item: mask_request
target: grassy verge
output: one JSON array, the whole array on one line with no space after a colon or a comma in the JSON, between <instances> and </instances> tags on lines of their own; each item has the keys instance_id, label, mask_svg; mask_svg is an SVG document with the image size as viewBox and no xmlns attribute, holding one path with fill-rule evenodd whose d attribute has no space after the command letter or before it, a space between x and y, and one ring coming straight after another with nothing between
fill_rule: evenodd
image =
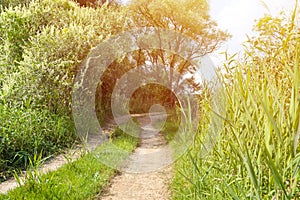
<instances>
[{"instance_id":1,"label":"grassy verge","mask_svg":"<svg viewBox=\"0 0 300 200\"><path fill-rule=\"evenodd\" d=\"M168 142L172 141L172 140L177 132L178 131L178 127L179 127L178 123L169 121L166 121L163 126L161 122L159 122L155 124L154 123L154 127L162 131L160 131L163 135L166 141Z\"/></svg>"},{"instance_id":2,"label":"grassy verge","mask_svg":"<svg viewBox=\"0 0 300 200\"><path fill-rule=\"evenodd\" d=\"M60 115L54 114L44 109L16 108L9 107L0 103L0 178L0 182L12 176L14 171L24 170L29 166L31 161L35 162L34 157L46 158L51 155L59 153L62 149L69 148L76 142L77 137L75 131L74 124L69 117ZM38 163L31 163L31 164L35 165Z\"/></svg>"},{"instance_id":3,"label":"grassy verge","mask_svg":"<svg viewBox=\"0 0 300 200\"><path fill-rule=\"evenodd\" d=\"M33 173L31 177L27 181L25 185L11 191L6 195L0 196L0 199L39 199L37 200L46 199L91 199L101 192L107 185L109 181L115 174L116 170L105 165L96 157L94 151L83 156L74 162L65 165L56 171L44 175L38 176ZM134 150L137 144L138 140L125 134L123 134L111 141L112 143L121 149L128 151ZM105 149L107 145L105 144L96 149L98 150ZM107 157L106 160L111 158ZM115 159L112 156L111 159Z\"/></svg>"}]
</instances>

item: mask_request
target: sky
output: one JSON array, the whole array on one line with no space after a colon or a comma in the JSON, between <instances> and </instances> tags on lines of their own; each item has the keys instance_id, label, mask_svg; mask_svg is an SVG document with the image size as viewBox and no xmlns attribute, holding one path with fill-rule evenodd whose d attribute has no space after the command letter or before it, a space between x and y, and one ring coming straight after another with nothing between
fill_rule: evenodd
<instances>
[{"instance_id":1,"label":"sky","mask_svg":"<svg viewBox=\"0 0 300 200\"><path fill-rule=\"evenodd\" d=\"M264 14L278 15L280 11L285 10L291 12L295 4L296 0L210 0L210 12L211 18L217 22L219 27L223 30L227 30L233 37L229 41L224 44L220 50L215 53L215 54L222 51L227 50L230 54L237 53L242 50L242 43L247 40L246 33L250 36L253 34L252 29L255 24L255 19L258 19L264 16Z\"/></svg>"}]
</instances>

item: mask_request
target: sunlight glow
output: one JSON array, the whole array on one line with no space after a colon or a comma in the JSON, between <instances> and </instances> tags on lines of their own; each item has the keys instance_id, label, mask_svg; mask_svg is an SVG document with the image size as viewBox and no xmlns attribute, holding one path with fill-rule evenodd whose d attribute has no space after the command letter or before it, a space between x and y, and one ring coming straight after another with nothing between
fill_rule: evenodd
<instances>
[{"instance_id":1,"label":"sunlight glow","mask_svg":"<svg viewBox=\"0 0 300 200\"><path fill-rule=\"evenodd\" d=\"M226 30L234 36L224 45L222 49L223 51L227 49L229 53L236 53L242 49L241 45L246 39L246 34L251 35L252 29L255 23L255 20L260 18L264 16L264 14L278 15L282 10L291 11L296 1L294 0L236 0L229 0L225 1L219 0L210 0L211 13L211 18L217 21L220 28Z\"/></svg>"}]
</instances>

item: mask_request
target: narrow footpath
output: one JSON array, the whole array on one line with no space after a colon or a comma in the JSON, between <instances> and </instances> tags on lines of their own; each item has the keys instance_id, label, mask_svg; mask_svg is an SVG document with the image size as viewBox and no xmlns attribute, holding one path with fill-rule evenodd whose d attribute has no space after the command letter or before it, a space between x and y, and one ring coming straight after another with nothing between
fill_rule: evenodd
<instances>
[{"instance_id":1,"label":"narrow footpath","mask_svg":"<svg viewBox=\"0 0 300 200\"><path fill-rule=\"evenodd\" d=\"M155 123L163 118L160 114L152 117L145 117L145 116L137 118L142 128L139 145L129 158L119 174L113 178L108 189L100 194L99 195L98 199L107 200L154 200L152 199L166 200L170 198L171 194L169 188L172 178L172 152L161 133L154 127Z\"/></svg>"}]
</instances>

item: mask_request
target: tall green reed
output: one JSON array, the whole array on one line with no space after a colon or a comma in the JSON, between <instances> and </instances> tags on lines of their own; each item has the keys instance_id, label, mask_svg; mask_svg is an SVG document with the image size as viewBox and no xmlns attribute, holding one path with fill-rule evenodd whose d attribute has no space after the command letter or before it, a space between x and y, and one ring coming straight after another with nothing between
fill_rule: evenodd
<instances>
[{"instance_id":1,"label":"tall green reed","mask_svg":"<svg viewBox=\"0 0 300 200\"><path fill-rule=\"evenodd\" d=\"M220 93L225 103L225 112L223 116L210 115L214 112L211 98L204 98L202 102L201 113L203 113L199 126L199 132L194 145L186 155L177 162L175 177L172 187L173 189L174 199L300 199L299 163L300 151L298 133L300 107L299 102L299 52L300 42L296 32L291 30L291 32L283 35L281 39L283 45L266 54L260 51L254 45L247 49L243 61L239 61L235 58L231 58L224 66L225 73L221 74L223 89ZM213 129L216 131L220 130L220 134L215 139L214 148L206 157L202 157L202 151L207 134L212 134L209 123L216 117L220 117L223 121L221 129ZM257 45L263 38L254 39L252 44ZM274 34L264 36L272 40Z\"/></svg>"}]
</instances>

